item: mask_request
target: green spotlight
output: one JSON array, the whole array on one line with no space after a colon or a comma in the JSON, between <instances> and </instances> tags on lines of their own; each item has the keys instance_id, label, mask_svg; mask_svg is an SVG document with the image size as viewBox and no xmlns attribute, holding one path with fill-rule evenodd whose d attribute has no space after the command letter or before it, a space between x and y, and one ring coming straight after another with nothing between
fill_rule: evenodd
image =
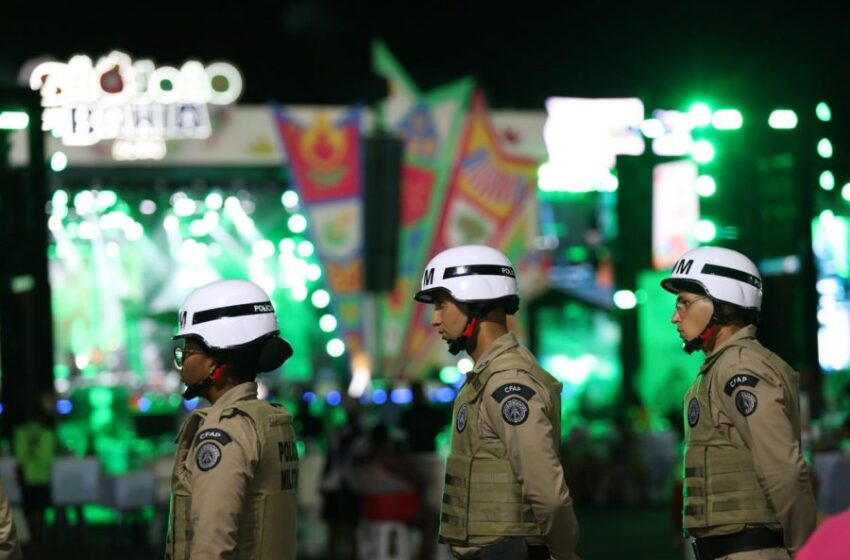
<instances>
[{"instance_id":1,"label":"green spotlight","mask_svg":"<svg viewBox=\"0 0 850 560\"><path fill-rule=\"evenodd\" d=\"M776 109L769 114L768 122L769 126L774 129L795 129L798 123L798 118L795 112L789 109Z\"/></svg>"},{"instance_id":2,"label":"green spotlight","mask_svg":"<svg viewBox=\"0 0 850 560\"><path fill-rule=\"evenodd\" d=\"M714 112L712 119L712 124L715 129L722 130L736 130L741 128L743 124L743 117L740 111L736 109L721 109Z\"/></svg>"},{"instance_id":3,"label":"green spotlight","mask_svg":"<svg viewBox=\"0 0 850 560\"><path fill-rule=\"evenodd\" d=\"M51 169L55 172L60 172L66 169L68 165L68 159L65 153L61 151L56 151L51 157L50 161L50 165Z\"/></svg>"},{"instance_id":4,"label":"green spotlight","mask_svg":"<svg viewBox=\"0 0 850 560\"><path fill-rule=\"evenodd\" d=\"M835 179L833 173L829 170L824 170L820 175L819 180L819 184L822 189L828 191L833 191L835 184Z\"/></svg>"},{"instance_id":5,"label":"green spotlight","mask_svg":"<svg viewBox=\"0 0 850 560\"><path fill-rule=\"evenodd\" d=\"M633 309L637 304L637 298L634 292L630 290L618 290L613 295L613 302L616 307L624 310Z\"/></svg>"},{"instance_id":6,"label":"green spotlight","mask_svg":"<svg viewBox=\"0 0 850 560\"><path fill-rule=\"evenodd\" d=\"M707 163L712 161L715 156L715 150L711 142L704 140L698 140L693 145L691 153L694 160L695 160L699 163Z\"/></svg>"},{"instance_id":7,"label":"green spotlight","mask_svg":"<svg viewBox=\"0 0 850 560\"><path fill-rule=\"evenodd\" d=\"M822 101L817 104L815 112L818 119L823 122L827 122L831 121L831 110L828 104Z\"/></svg>"},{"instance_id":8,"label":"green spotlight","mask_svg":"<svg viewBox=\"0 0 850 560\"><path fill-rule=\"evenodd\" d=\"M29 117L27 113L22 111L0 111L0 130L22 130L27 128L29 124Z\"/></svg>"},{"instance_id":9,"label":"green spotlight","mask_svg":"<svg viewBox=\"0 0 850 560\"><path fill-rule=\"evenodd\" d=\"M714 178L709 175L701 175L696 180L694 186L697 194L702 197L709 197L714 195L716 191L716 182Z\"/></svg>"},{"instance_id":10,"label":"green spotlight","mask_svg":"<svg viewBox=\"0 0 850 560\"><path fill-rule=\"evenodd\" d=\"M830 140L826 138L822 138L817 145L817 152L822 158L827 159L831 158L833 155L833 148L832 144Z\"/></svg>"},{"instance_id":11,"label":"green spotlight","mask_svg":"<svg viewBox=\"0 0 850 560\"><path fill-rule=\"evenodd\" d=\"M717 229L715 225L711 220L704 219L697 222L694 227L694 234L697 240L703 243L707 243L715 239L717 233Z\"/></svg>"},{"instance_id":12,"label":"green spotlight","mask_svg":"<svg viewBox=\"0 0 850 560\"><path fill-rule=\"evenodd\" d=\"M710 108L706 103L698 102L692 105L688 111L689 114L695 127L704 127L710 125L712 118L712 112Z\"/></svg>"}]
</instances>

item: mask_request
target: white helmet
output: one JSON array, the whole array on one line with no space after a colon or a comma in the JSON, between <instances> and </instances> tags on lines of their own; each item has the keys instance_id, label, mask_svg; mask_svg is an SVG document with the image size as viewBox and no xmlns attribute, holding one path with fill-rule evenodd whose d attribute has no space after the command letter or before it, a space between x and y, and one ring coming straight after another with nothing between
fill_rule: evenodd
<instances>
[{"instance_id":1,"label":"white helmet","mask_svg":"<svg viewBox=\"0 0 850 560\"><path fill-rule=\"evenodd\" d=\"M264 337L279 333L274 309L268 296L263 289L251 282L243 280L222 280L210 283L195 290L186 299L179 311L179 330L173 339L192 337L198 337L209 349L233 349L245 346Z\"/></svg>"},{"instance_id":2,"label":"white helmet","mask_svg":"<svg viewBox=\"0 0 850 560\"><path fill-rule=\"evenodd\" d=\"M731 304L744 309L760 310L762 298L762 280L758 269L751 260L739 252L723 248L713 247L701 247L685 253L674 265L671 276L660 282L663 288L673 293L697 287L697 292L704 291L707 296L714 300Z\"/></svg>"},{"instance_id":3,"label":"white helmet","mask_svg":"<svg viewBox=\"0 0 850 560\"><path fill-rule=\"evenodd\" d=\"M421 290L414 296L417 301L425 303L433 303L433 293L439 290L447 291L456 301L470 303L509 299L517 303L506 306L508 313L514 313L518 305L517 284L514 268L508 258L498 250L483 245L467 245L445 250L433 257L427 265L421 281Z\"/></svg>"}]
</instances>

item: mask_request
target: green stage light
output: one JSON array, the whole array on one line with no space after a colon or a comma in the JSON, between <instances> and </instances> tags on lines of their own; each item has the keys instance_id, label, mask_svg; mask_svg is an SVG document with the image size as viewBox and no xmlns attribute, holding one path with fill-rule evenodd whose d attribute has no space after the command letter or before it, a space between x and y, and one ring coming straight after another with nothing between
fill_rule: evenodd
<instances>
[{"instance_id":1,"label":"green stage light","mask_svg":"<svg viewBox=\"0 0 850 560\"><path fill-rule=\"evenodd\" d=\"M223 205L223 198L221 194L216 192L214 192L207 195L205 199L205 206L210 210L220 210Z\"/></svg>"},{"instance_id":2,"label":"green stage light","mask_svg":"<svg viewBox=\"0 0 850 560\"><path fill-rule=\"evenodd\" d=\"M298 206L299 202L299 195L294 191L288 190L283 193L281 197L281 201L284 206L289 209L293 209Z\"/></svg>"},{"instance_id":3,"label":"green stage light","mask_svg":"<svg viewBox=\"0 0 850 560\"><path fill-rule=\"evenodd\" d=\"M714 178L708 175L701 175L696 180L694 186L697 194L702 197L709 197L714 195L716 191L716 182Z\"/></svg>"},{"instance_id":4,"label":"green stage light","mask_svg":"<svg viewBox=\"0 0 850 560\"><path fill-rule=\"evenodd\" d=\"M828 191L833 191L835 184L835 179L833 173L829 170L824 170L820 175L819 180L819 184L822 189Z\"/></svg>"},{"instance_id":5,"label":"green stage light","mask_svg":"<svg viewBox=\"0 0 850 560\"><path fill-rule=\"evenodd\" d=\"M736 109L721 109L714 112L712 119L712 124L715 129L722 130L733 130L740 129L743 124L743 117L740 111Z\"/></svg>"},{"instance_id":6,"label":"green stage light","mask_svg":"<svg viewBox=\"0 0 850 560\"><path fill-rule=\"evenodd\" d=\"M332 332L336 329L338 324L337 320L333 315L329 314L325 314L320 318L319 323L320 329L324 332L328 333Z\"/></svg>"},{"instance_id":7,"label":"green stage light","mask_svg":"<svg viewBox=\"0 0 850 560\"><path fill-rule=\"evenodd\" d=\"M822 158L827 159L831 158L833 155L833 147L831 141L827 138L822 138L817 145L817 152Z\"/></svg>"},{"instance_id":8,"label":"green stage light","mask_svg":"<svg viewBox=\"0 0 850 560\"><path fill-rule=\"evenodd\" d=\"M822 101L817 104L815 112L818 119L823 122L827 122L831 121L831 110L828 104Z\"/></svg>"},{"instance_id":9,"label":"green stage light","mask_svg":"<svg viewBox=\"0 0 850 560\"><path fill-rule=\"evenodd\" d=\"M463 375L456 367L452 366L445 366L440 370L439 377L441 382L447 385L453 385L461 380Z\"/></svg>"},{"instance_id":10,"label":"green stage light","mask_svg":"<svg viewBox=\"0 0 850 560\"><path fill-rule=\"evenodd\" d=\"M768 119L769 126L774 129L795 129L798 123L798 118L794 110L786 109L776 109L771 112Z\"/></svg>"},{"instance_id":11,"label":"green stage light","mask_svg":"<svg viewBox=\"0 0 850 560\"><path fill-rule=\"evenodd\" d=\"M68 165L68 159L65 153L61 151L56 151L51 157L50 161L50 165L51 169L55 172L60 172L66 169Z\"/></svg>"},{"instance_id":12,"label":"green stage light","mask_svg":"<svg viewBox=\"0 0 850 560\"><path fill-rule=\"evenodd\" d=\"M341 339L337 338L332 338L326 345L326 350L328 354L332 357L340 357L345 351L345 344Z\"/></svg>"},{"instance_id":13,"label":"green stage light","mask_svg":"<svg viewBox=\"0 0 850 560\"><path fill-rule=\"evenodd\" d=\"M630 290L618 290L613 295L613 302L616 307L623 310L633 309L637 304L637 298L634 292Z\"/></svg>"},{"instance_id":14,"label":"green stage light","mask_svg":"<svg viewBox=\"0 0 850 560\"><path fill-rule=\"evenodd\" d=\"M640 126L640 129L644 136L648 138L653 139L663 136L665 132L664 124L658 119L652 118L643 121Z\"/></svg>"},{"instance_id":15,"label":"green stage light","mask_svg":"<svg viewBox=\"0 0 850 560\"><path fill-rule=\"evenodd\" d=\"M704 140L699 140L693 143L691 154L693 159L700 163L709 163L715 158L715 150L711 142Z\"/></svg>"},{"instance_id":16,"label":"green stage light","mask_svg":"<svg viewBox=\"0 0 850 560\"><path fill-rule=\"evenodd\" d=\"M697 222L694 227L694 235L699 242L706 243L715 239L717 233L717 229L715 225L711 220L704 219Z\"/></svg>"},{"instance_id":17,"label":"green stage light","mask_svg":"<svg viewBox=\"0 0 850 560\"><path fill-rule=\"evenodd\" d=\"M294 233L301 233L305 231L307 226L307 220L303 215L299 214L294 214L289 218L288 223L289 229Z\"/></svg>"},{"instance_id":18,"label":"green stage light","mask_svg":"<svg viewBox=\"0 0 850 560\"><path fill-rule=\"evenodd\" d=\"M317 308L322 309L328 306L330 302L330 295L326 290L320 289L314 292L311 297L311 301L313 305Z\"/></svg>"},{"instance_id":19,"label":"green stage light","mask_svg":"<svg viewBox=\"0 0 850 560\"><path fill-rule=\"evenodd\" d=\"M692 105L688 111L688 112L695 127L705 127L712 123L712 112L709 106L702 102L697 102Z\"/></svg>"},{"instance_id":20,"label":"green stage light","mask_svg":"<svg viewBox=\"0 0 850 560\"><path fill-rule=\"evenodd\" d=\"M22 111L0 111L0 130L22 130L27 128L29 124L29 117L27 113Z\"/></svg>"},{"instance_id":21,"label":"green stage light","mask_svg":"<svg viewBox=\"0 0 850 560\"><path fill-rule=\"evenodd\" d=\"M842 198L846 201L850 202L850 183L846 183L842 188L841 193Z\"/></svg>"}]
</instances>

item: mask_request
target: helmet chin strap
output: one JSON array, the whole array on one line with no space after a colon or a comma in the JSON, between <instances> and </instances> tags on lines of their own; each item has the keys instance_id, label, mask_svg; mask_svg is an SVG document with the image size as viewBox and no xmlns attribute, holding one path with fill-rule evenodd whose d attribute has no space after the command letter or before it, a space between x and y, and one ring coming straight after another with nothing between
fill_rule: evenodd
<instances>
[{"instance_id":1,"label":"helmet chin strap","mask_svg":"<svg viewBox=\"0 0 850 560\"><path fill-rule=\"evenodd\" d=\"M468 345L472 338L478 325L488 313L499 305L498 303L490 303L479 307L471 312L461 336L451 340L447 341L449 351L452 355L456 355L462 351L469 351Z\"/></svg>"},{"instance_id":2,"label":"helmet chin strap","mask_svg":"<svg viewBox=\"0 0 850 560\"><path fill-rule=\"evenodd\" d=\"M716 323L712 319L703 331L699 335L684 343L683 349L688 355L699 349L703 348L705 343L713 336L715 335L720 325Z\"/></svg>"},{"instance_id":3,"label":"helmet chin strap","mask_svg":"<svg viewBox=\"0 0 850 560\"><path fill-rule=\"evenodd\" d=\"M209 376L198 382L187 386L185 390L182 394L182 398L187 401L199 397L203 397L208 388L214 383L218 381L223 373L223 366L219 365L212 370Z\"/></svg>"}]
</instances>

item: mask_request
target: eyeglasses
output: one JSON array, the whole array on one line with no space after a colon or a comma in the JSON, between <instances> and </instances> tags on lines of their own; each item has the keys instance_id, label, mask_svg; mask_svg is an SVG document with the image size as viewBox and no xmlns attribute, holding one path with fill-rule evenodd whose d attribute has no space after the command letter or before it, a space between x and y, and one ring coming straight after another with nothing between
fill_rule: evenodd
<instances>
[{"instance_id":1,"label":"eyeglasses","mask_svg":"<svg viewBox=\"0 0 850 560\"><path fill-rule=\"evenodd\" d=\"M700 296L694 298L690 300L681 299L677 299L675 305L675 309L678 314L683 315L687 312L690 306L697 301L703 299L707 299L707 296Z\"/></svg>"},{"instance_id":2,"label":"eyeglasses","mask_svg":"<svg viewBox=\"0 0 850 560\"><path fill-rule=\"evenodd\" d=\"M204 354L204 351L202 350L180 347L175 347L173 350L174 363L177 369L182 369L185 361L187 357L193 354Z\"/></svg>"}]
</instances>

